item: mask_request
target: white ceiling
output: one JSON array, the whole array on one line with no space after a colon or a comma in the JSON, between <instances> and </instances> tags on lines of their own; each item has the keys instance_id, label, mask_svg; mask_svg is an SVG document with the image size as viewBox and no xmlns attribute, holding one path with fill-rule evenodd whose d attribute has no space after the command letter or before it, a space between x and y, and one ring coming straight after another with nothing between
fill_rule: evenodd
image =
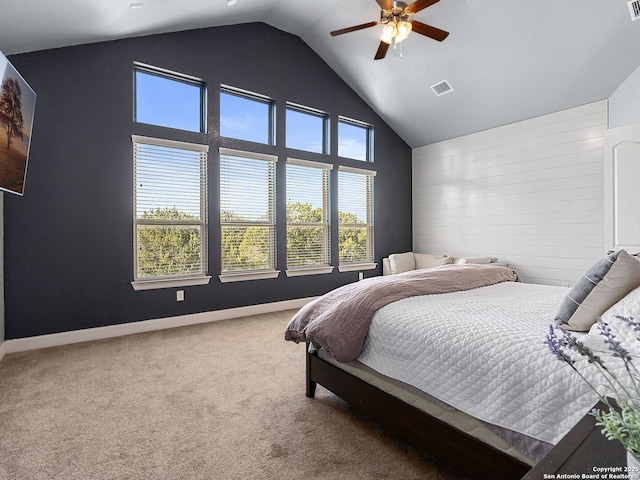
<instances>
[{"instance_id":1,"label":"white ceiling","mask_svg":"<svg viewBox=\"0 0 640 480\"><path fill-rule=\"evenodd\" d=\"M377 20L381 11L375 0L239 0L229 8L224 0L3 0L0 18L0 49L7 55L57 47L172 31L249 22L264 22L300 37L328 63L412 148L606 98L640 65L640 21L632 22L626 0L444 0L416 14L415 19L451 32L442 44L414 32L396 50L390 49L385 60L373 61L382 27L378 26L336 37L328 35L332 30ZM429 87L446 78L455 90L441 97L435 96ZM131 3L143 3L142 8L131 8Z\"/></svg>"}]
</instances>

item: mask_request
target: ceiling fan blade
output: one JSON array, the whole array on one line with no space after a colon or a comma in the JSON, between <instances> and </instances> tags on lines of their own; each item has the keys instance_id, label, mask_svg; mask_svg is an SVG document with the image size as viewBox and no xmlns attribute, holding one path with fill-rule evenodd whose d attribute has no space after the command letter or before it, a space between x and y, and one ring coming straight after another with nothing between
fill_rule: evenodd
<instances>
[{"instance_id":1,"label":"ceiling fan blade","mask_svg":"<svg viewBox=\"0 0 640 480\"><path fill-rule=\"evenodd\" d=\"M391 0L376 0L376 1L381 8L385 10L391 10L393 7L393 1Z\"/></svg>"},{"instance_id":2,"label":"ceiling fan blade","mask_svg":"<svg viewBox=\"0 0 640 480\"><path fill-rule=\"evenodd\" d=\"M440 0L417 0L405 8L404 12L409 13L416 13L438 2Z\"/></svg>"},{"instance_id":3,"label":"ceiling fan blade","mask_svg":"<svg viewBox=\"0 0 640 480\"><path fill-rule=\"evenodd\" d=\"M449 32L434 27L414 20L410 23L412 23L412 31L413 31L441 42L449 35Z\"/></svg>"},{"instance_id":4,"label":"ceiling fan blade","mask_svg":"<svg viewBox=\"0 0 640 480\"><path fill-rule=\"evenodd\" d=\"M374 58L374 60L378 60L383 59L386 55L389 48L390 44L381 41L378 49Z\"/></svg>"},{"instance_id":5,"label":"ceiling fan blade","mask_svg":"<svg viewBox=\"0 0 640 480\"><path fill-rule=\"evenodd\" d=\"M335 36L344 34L352 32L371 27L378 25L378 22L373 21L375 22L370 22L363 24L358 25L337 30L330 32L330 36Z\"/></svg>"}]
</instances>

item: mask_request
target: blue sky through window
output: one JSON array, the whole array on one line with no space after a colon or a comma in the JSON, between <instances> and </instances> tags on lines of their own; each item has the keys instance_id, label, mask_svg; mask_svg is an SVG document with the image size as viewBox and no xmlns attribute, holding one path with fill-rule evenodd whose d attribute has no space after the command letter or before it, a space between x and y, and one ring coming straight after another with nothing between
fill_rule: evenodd
<instances>
[{"instance_id":1,"label":"blue sky through window","mask_svg":"<svg viewBox=\"0 0 640 480\"><path fill-rule=\"evenodd\" d=\"M268 102L245 97L221 91L220 96L220 136L266 144L271 144L270 134L271 110Z\"/></svg>"},{"instance_id":2,"label":"blue sky through window","mask_svg":"<svg viewBox=\"0 0 640 480\"><path fill-rule=\"evenodd\" d=\"M324 127L325 121L325 117L288 108L286 114L286 147L317 153L325 153L325 131Z\"/></svg>"},{"instance_id":3,"label":"blue sky through window","mask_svg":"<svg viewBox=\"0 0 640 480\"><path fill-rule=\"evenodd\" d=\"M339 120L338 125L338 154L340 157L356 159L357 160L368 161L368 128Z\"/></svg>"},{"instance_id":4,"label":"blue sky through window","mask_svg":"<svg viewBox=\"0 0 640 480\"><path fill-rule=\"evenodd\" d=\"M202 132L202 92L203 86L148 73L137 69L135 73L136 87L136 108L135 117L138 122L197 132Z\"/></svg>"}]
</instances>

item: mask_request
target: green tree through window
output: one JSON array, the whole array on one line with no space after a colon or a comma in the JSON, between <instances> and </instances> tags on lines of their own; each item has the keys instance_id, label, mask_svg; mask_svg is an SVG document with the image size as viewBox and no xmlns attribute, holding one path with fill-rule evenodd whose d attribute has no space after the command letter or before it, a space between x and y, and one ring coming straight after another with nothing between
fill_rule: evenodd
<instances>
[{"instance_id":1,"label":"green tree through window","mask_svg":"<svg viewBox=\"0 0 640 480\"><path fill-rule=\"evenodd\" d=\"M206 238L207 233L206 194L207 146L139 136L133 136L134 147L135 245L135 261L134 280L138 281L206 275Z\"/></svg>"},{"instance_id":2,"label":"green tree through window","mask_svg":"<svg viewBox=\"0 0 640 480\"><path fill-rule=\"evenodd\" d=\"M329 172L334 166L330 164L292 158L287 158L286 189L287 253L287 275L297 275L315 273L327 273L331 271L330 262L329 201Z\"/></svg>"},{"instance_id":3,"label":"green tree through window","mask_svg":"<svg viewBox=\"0 0 640 480\"><path fill-rule=\"evenodd\" d=\"M339 258L341 263L364 263L371 261L370 256L369 239L368 234L369 230L367 224L361 220L354 214L346 212L338 212L339 222L342 226L339 230Z\"/></svg>"},{"instance_id":4,"label":"green tree through window","mask_svg":"<svg viewBox=\"0 0 640 480\"><path fill-rule=\"evenodd\" d=\"M374 260L374 253L373 192L374 178L377 172L340 166L338 174L338 202L339 210L338 215L339 255L340 266L344 268L350 265L354 267L364 264L372 264Z\"/></svg>"},{"instance_id":5,"label":"green tree through window","mask_svg":"<svg viewBox=\"0 0 640 480\"><path fill-rule=\"evenodd\" d=\"M275 165L277 160L276 156L220 148L220 223L221 245L221 279L224 281L236 275L259 272L275 272Z\"/></svg>"},{"instance_id":6,"label":"green tree through window","mask_svg":"<svg viewBox=\"0 0 640 480\"><path fill-rule=\"evenodd\" d=\"M137 273L138 278L159 277L174 275L186 275L200 273L201 255L201 237L199 229L188 225L139 225L137 231L137 248L138 252ZM143 219L168 220L183 220L194 219L194 217L174 208L158 209L143 214Z\"/></svg>"},{"instance_id":7,"label":"green tree through window","mask_svg":"<svg viewBox=\"0 0 640 480\"><path fill-rule=\"evenodd\" d=\"M323 221L323 212L321 207L315 208L309 203L296 202L287 205L287 221L289 224L287 230L287 264L289 268L294 267L310 266L328 264L328 259L325 252L326 248L325 231L324 227L314 225L322 225Z\"/></svg>"},{"instance_id":8,"label":"green tree through window","mask_svg":"<svg viewBox=\"0 0 640 480\"><path fill-rule=\"evenodd\" d=\"M221 232L221 251L223 271L240 271L261 270L269 267L271 257L270 228L266 226L246 226L242 217L233 212L227 211L221 211L221 218L222 225Z\"/></svg>"}]
</instances>

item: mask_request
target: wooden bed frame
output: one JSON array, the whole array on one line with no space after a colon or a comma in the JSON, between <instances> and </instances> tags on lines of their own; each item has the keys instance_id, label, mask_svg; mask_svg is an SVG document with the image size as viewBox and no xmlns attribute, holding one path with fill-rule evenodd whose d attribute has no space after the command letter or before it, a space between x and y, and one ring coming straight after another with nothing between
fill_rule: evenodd
<instances>
[{"instance_id":1,"label":"wooden bed frame","mask_svg":"<svg viewBox=\"0 0 640 480\"><path fill-rule=\"evenodd\" d=\"M319 357L316 352L310 353L307 343L306 354L306 395L310 398L314 397L317 383L321 385L341 398L388 430L394 433L438 460L444 462L470 477L482 479L492 478L504 480L519 479L525 475L531 467L509 456L450 426L420 410L344 371Z\"/></svg>"}]
</instances>

